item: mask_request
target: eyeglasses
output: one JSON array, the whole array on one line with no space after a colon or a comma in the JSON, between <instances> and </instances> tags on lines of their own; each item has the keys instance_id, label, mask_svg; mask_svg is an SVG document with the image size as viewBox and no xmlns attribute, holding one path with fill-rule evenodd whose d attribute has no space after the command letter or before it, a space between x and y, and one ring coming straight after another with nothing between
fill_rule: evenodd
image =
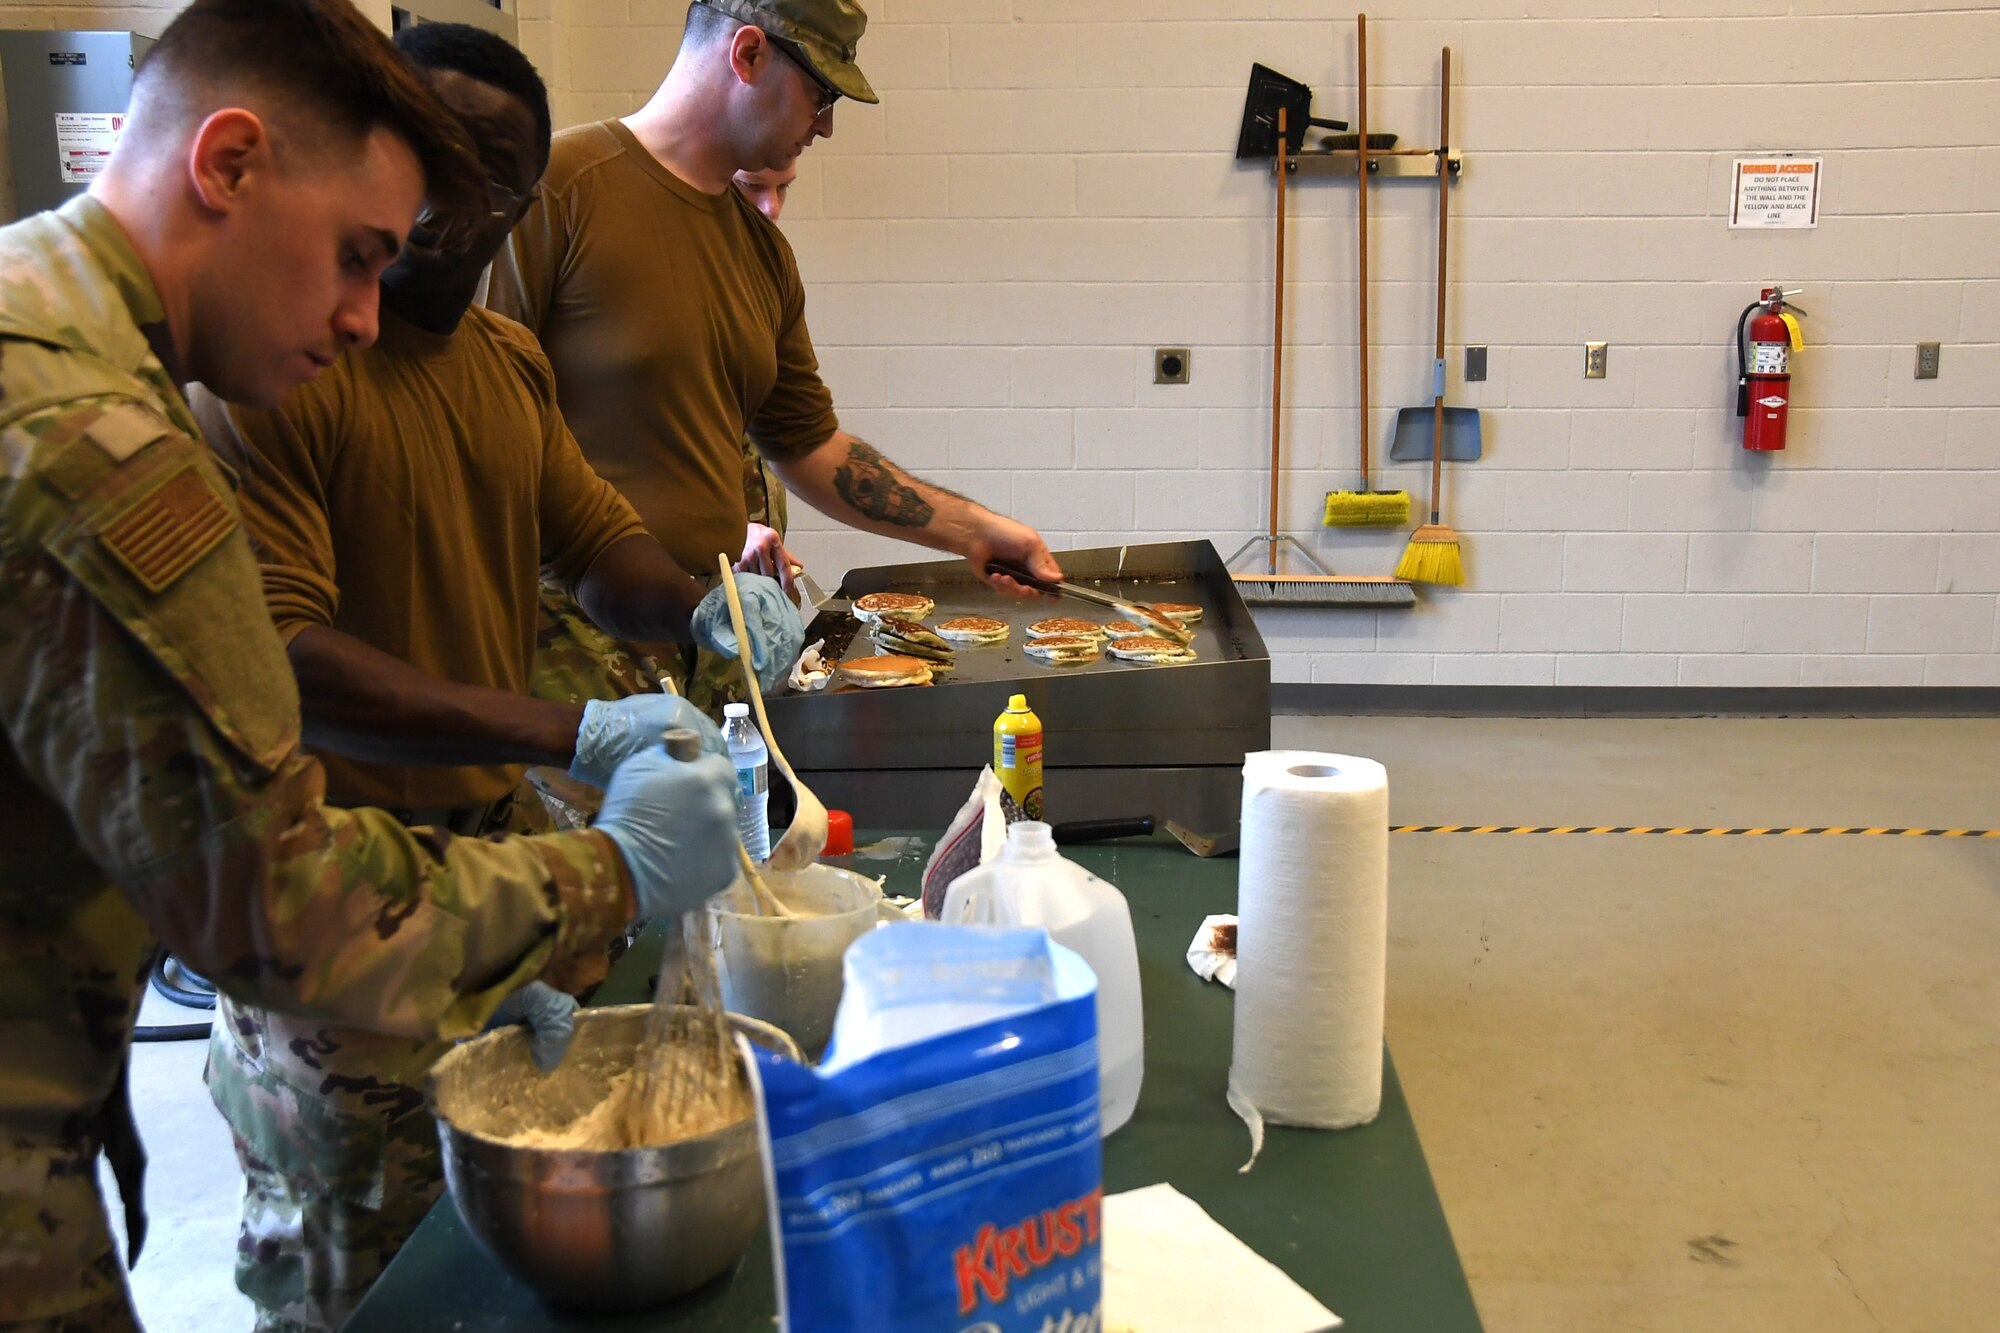
<instances>
[{"instance_id":1,"label":"eyeglasses","mask_svg":"<svg viewBox=\"0 0 2000 1333\"><path fill-rule=\"evenodd\" d=\"M767 38L807 75L817 90L818 100L813 111L815 119L824 114L838 101L842 93L822 77L797 43L790 40L766 33Z\"/></svg>"},{"instance_id":2,"label":"eyeglasses","mask_svg":"<svg viewBox=\"0 0 2000 1333\"><path fill-rule=\"evenodd\" d=\"M485 181L488 209L483 215L478 211L441 218L427 205L414 224L408 240L410 249L431 255L456 253L466 248L477 234L492 222L514 217L524 206L540 196L540 183L533 184L525 191L517 191L494 178Z\"/></svg>"}]
</instances>

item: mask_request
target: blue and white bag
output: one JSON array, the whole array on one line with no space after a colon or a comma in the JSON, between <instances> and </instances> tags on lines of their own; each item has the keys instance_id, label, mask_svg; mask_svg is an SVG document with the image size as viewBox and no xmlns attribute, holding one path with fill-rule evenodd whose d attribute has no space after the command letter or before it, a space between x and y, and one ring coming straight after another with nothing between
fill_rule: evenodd
<instances>
[{"instance_id":1,"label":"blue and white bag","mask_svg":"<svg viewBox=\"0 0 2000 1333\"><path fill-rule=\"evenodd\" d=\"M788 1333L1043 1333L1096 1333L1100 1325L1100 1216L1102 1188L1094 975L1078 955L1051 942L1044 931L911 923L889 925L856 940L844 957L844 990L828 1055L816 1070L757 1049L755 1057L782 1322Z\"/></svg>"}]
</instances>

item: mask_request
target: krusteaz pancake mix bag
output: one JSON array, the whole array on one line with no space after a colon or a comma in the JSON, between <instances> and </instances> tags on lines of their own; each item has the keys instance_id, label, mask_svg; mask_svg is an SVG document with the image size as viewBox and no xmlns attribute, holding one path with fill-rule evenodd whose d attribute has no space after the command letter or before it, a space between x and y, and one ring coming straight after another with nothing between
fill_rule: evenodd
<instances>
[{"instance_id":1,"label":"krusteaz pancake mix bag","mask_svg":"<svg viewBox=\"0 0 2000 1333\"><path fill-rule=\"evenodd\" d=\"M782 1326L792 1333L1095 1333L1101 1326L1100 1216L1102 1185L1094 975L1078 955L1050 941L1045 931L908 922L890 925L858 938L844 957L844 989L828 1054L817 1069L755 1050Z\"/></svg>"}]
</instances>

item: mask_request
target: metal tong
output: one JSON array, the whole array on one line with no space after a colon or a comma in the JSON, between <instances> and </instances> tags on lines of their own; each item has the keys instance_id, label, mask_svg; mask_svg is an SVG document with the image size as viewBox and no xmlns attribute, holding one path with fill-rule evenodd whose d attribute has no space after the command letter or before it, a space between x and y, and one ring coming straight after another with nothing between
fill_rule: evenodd
<instances>
[{"instance_id":1,"label":"metal tong","mask_svg":"<svg viewBox=\"0 0 2000 1333\"><path fill-rule=\"evenodd\" d=\"M1135 602L1067 581L1046 580L1011 562L995 560L987 562L984 572L988 575L1002 575L1047 594L1070 598L1117 611L1127 617L1145 623L1158 631L1159 635L1183 646L1192 642L1193 633L1185 626L1147 604Z\"/></svg>"}]
</instances>

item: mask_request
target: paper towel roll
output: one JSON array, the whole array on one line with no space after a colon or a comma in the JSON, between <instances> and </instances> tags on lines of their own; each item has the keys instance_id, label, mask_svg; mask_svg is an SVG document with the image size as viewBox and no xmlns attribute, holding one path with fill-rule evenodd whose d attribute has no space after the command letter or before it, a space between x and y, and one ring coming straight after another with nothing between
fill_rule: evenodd
<instances>
[{"instance_id":1,"label":"paper towel roll","mask_svg":"<svg viewBox=\"0 0 2000 1333\"><path fill-rule=\"evenodd\" d=\"M1262 1122L1338 1129L1371 1121L1379 1112L1381 1089L1387 902L1388 795L1386 770L1372 759L1310 752L1269 751L1248 755L1244 768L1239 875L1238 964L1229 1101L1252 1129L1252 1162L1262 1145Z\"/></svg>"}]
</instances>

